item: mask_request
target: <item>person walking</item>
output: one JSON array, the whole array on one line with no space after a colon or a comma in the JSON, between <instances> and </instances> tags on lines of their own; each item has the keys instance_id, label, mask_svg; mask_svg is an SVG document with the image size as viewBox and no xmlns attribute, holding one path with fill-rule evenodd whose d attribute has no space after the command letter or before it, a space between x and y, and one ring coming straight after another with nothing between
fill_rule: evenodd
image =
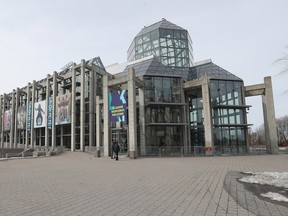
<instances>
[{"instance_id":1,"label":"person walking","mask_svg":"<svg viewBox=\"0 0 288 216\"><path fill-rule=\"evenodd\" d=\"M112 148L113 153L114 152L115 159L117 162L118 158L118 154L120 150L120 147L118 141L114 141Z\"/></svg>"},{"instance_id":2,"label":"person walking","mask_svg":"<svg viewBox=\"0 0 288 216\"><path fill-rule=\"evenodd\" d=\"M113 138L111 148L111 159L114 159L115 158L114 145L116 142Z\"/></svg>"}]
</instances>

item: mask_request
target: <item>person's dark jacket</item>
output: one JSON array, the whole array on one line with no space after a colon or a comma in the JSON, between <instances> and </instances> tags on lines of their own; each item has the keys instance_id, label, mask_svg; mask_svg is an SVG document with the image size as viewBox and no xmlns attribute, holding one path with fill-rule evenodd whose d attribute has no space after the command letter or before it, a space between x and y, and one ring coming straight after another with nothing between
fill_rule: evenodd
<instances>
[{"instance_id":1,"label":"person's dark jacket","mask_svg":"<svg viewBox=\"0 0 288 216\"><path fill-rule=\"evenodd\" d=\"M115 143L114 143L112 147L113 152L118 153L120 151L120 147L119 144Z\"/></svg>"}]
</instances>

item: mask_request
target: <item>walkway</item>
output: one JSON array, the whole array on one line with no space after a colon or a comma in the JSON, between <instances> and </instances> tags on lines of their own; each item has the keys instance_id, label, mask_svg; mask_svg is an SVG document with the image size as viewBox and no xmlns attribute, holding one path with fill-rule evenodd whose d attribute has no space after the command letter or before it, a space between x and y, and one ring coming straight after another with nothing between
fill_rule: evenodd
<instances>
[{"instance_id":1,"label":"walkway","mask_svg":"<svg viewBox=\"0 0 288 216\"><path fill-rule=\"evenodd\" d=\"M116 161L106 157L98 158L86 153L76 152L67 152L58 156L0 161L0 216L64 216L77 215L86 216L105 215L110 216L114 215L121 216L145 216L150 215L154 216L229 215L237 215L241 216L252 215L288 215L288 206L277 204L258 198L250 192L245 190L242 183L238 182L235 176L240 175L238 171L287 171L288 165L288 155L241 156L223 157L169 158L141 158L134 160L123 157ZM230 196L227 192L229 187L233 192Z\"/></svg>"}]
</instances>

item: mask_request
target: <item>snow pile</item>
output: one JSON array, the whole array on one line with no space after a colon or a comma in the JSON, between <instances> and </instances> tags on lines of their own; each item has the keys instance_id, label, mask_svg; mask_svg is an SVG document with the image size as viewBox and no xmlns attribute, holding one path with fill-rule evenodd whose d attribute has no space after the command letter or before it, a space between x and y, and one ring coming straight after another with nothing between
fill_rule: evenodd
<instances>
[{"instance_id":1,"label":"snow pile","mask_svg":"<svg viewBox=\"0 0 288 216\"><path fill-rule=\"evenodd\" d=\"M288 189L288 172L278 173L280 172L247 172L243 174L247 174L250 175L239 179L239 181L243 182L250 183L265 185L270 185L274 186ZM266 193L261 193L260 195L264 197L269 198L272 200L283 202L288 202L288 197L282 195L278 193L270 192Z\"/></svg>"},{"instance_id":2,"label":"snow pile","mask_svg":"<svg viewBox=\"0 0 288 216\"><path fill-rule=\"evenodd\" d=\"M264 185L273 185L277 187L281 187L288 188L288 172L278 173L280 172L247 172L243 174L249 174L251 175L239 179L239 181L249 183L254 183Z\"/></svg>"},{"instance_id":3,"label":"snow pile","mask_svg":"<svg viewBox=\"0 0 288 216\"><path fill-rule=\"evenodd\" d=\"M260 195L264 197L269 198L272 200L279 201L288 202L288 198L278 193L269 192L267 193L261 193Z\"/></svg>"}]
</instances>

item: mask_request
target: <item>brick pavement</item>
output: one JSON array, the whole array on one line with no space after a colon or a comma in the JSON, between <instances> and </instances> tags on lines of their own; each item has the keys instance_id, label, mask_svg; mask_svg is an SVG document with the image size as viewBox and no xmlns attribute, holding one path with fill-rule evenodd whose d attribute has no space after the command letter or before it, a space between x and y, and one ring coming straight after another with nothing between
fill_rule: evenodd
<instances>
[{"instance_id":1,"label":"brick pavement","mask_svg":"<svg viewBox=\"0 0 288 216\"><path fill-rule=\"evenodd\" d=\"M66 216L70 215L93 216L97 215L142 216L153 215L157 216L224 215L237 215L241 216L256 215L288 215L288 208L284 206L258 199L246 190L239 182L235 181L238 171L287 171L288 165L288 155L241 156L221 157L171 158L141 158L134 160L121 157L119 162L106 157L98 158L86 153L76 152L67 152L59 156L0 161L0 216L9 216Z\"/></svg>"}]
</instances>

